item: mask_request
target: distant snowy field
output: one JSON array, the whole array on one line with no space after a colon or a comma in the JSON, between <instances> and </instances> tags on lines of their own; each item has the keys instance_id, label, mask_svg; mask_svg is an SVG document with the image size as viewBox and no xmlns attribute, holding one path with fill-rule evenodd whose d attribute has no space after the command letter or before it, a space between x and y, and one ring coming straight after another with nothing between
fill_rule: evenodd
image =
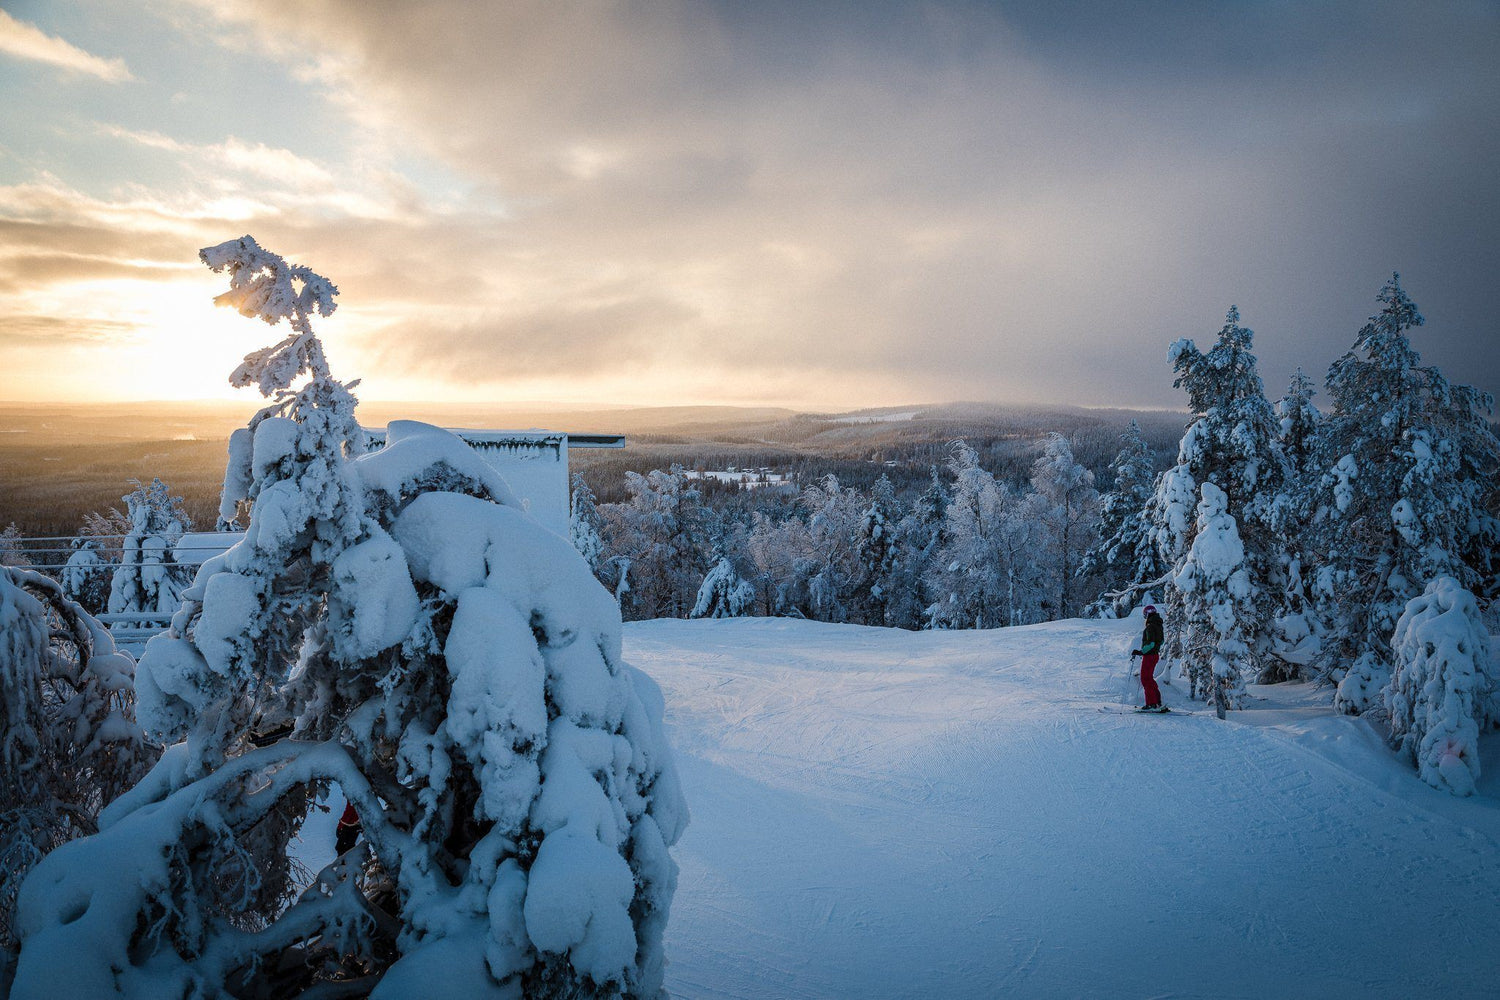
<instances>
[{"instance_id":1,"label":"distant snowy field","mask_svg":"<svg viewBox=\"0 0 1500 1000\"><path fill-rule=\"evenodd\" d=\"M659 680L693 819L675 854L683 870L667 934L668 989L678 997L1388 997L1496 995L1500 973L1500 743L1488 737L1479 796L1462 801L1432 789L1389 752L1368 722L1330 714L1327 694L1303 687L1251 688L1263 701L1221 723L1209 713L1161 717L1101 714L1098 705L1139 699L1127 672L1136 624L1071 621L1000 631L915 633L784 620L638 622L625 627L625 657ZM1168 705L1190 709L1181 680L1164 689Z\"/></svg>"}]
</instances>

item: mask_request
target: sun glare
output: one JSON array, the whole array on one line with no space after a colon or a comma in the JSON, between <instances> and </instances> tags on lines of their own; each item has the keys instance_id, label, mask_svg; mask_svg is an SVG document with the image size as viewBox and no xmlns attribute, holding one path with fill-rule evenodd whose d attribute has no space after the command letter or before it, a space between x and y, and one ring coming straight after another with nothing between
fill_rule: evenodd
<instances>
[{"instance_id":1,"label":"sun glare","mask_svg":"<svg viewBox=\"0 0 1500 1000\"><path fill-rule=\"evenodd\" d=\"M227 377L247 352L286 335L212 303L220 282L210 285L200 280L154 281L114 279L59 284L31 294L18 311L37 316L68 316L69 324L54 351L7 373L0 397L12 399L78 398L108 400L237 398L246 391L231 388Z\"/></svg>"}]
</instances>

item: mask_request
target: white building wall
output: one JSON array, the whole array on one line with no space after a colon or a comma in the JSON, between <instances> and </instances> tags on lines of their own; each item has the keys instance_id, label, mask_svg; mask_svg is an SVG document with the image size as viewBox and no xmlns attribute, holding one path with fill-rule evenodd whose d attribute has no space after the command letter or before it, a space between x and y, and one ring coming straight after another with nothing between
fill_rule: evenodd
<instances>
[{"instance_id":1,"label":"white building wall","mask_svg":"<svg viewBox=\"0 0 1500 1000\"><path fill-rule=\"evenodd\" d=\"M512 490L525 503L530 514L544 526L566 538L569 534L570 504L568 464L568 440L565 434L530 432L504 432L456 430L456 434L470 444L488 464L503 476Z\"/></svg>"},{"instance_id":2,"label":"white building wall","mask_svg":"<svg viewBox=\"0 0 1500 1000\"><path fill-rule=\"evenodd\" d=\"M498 471L532 516L545 527L565 538L569 535L570 506L569 437L567 433L551 431L514 431L447 428L471 446L493 468ZM617 435L584 435L579 445L588 448L618 448L624 446L624 437ZM383 447L385 439L385 430L367 430L371 448Z\"/></svg>"}]
</instances>

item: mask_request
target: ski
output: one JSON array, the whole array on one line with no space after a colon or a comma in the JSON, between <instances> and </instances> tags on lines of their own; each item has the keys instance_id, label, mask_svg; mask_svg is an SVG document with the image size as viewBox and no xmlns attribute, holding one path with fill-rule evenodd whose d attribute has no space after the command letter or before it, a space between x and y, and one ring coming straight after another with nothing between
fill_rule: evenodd
<instances>
[{"instance_id":1,"label":"ski","mask_svg":"<svg viewBox=\"0 0 1500 1000\"><path fill-rule=\"evenodd\" d=\"M1181 715L1188 716L1196 714L1196 712L1169 708L1161 712L1147 711L1143 708L1119 708L1107 706L1100 706L1097 711L1107 714L1132 715Z\"/></svg>"}]
</instances>

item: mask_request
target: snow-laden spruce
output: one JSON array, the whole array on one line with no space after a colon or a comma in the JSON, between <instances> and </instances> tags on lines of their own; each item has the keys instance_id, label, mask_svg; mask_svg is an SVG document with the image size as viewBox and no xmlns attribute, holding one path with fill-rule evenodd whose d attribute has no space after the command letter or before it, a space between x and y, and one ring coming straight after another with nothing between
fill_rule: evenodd
<instances>
[{"instance_id":1,"label":"snow-laden spruce","mask_svg":"<svg viewBox=\"0 0 1500 1000\"><path fill-rule=\"evenodd\" d=\"M1035 561L1040 573L1041 604L1048 618L1063 618L1075 616L1086 602L1080 597L1092 580L1080 579L1079 570L1098 535L1099 495L1094 486L1094 475L1075 460L1068 440L1061 434L1053 433L1048 435L1042 454L1033 463L1030 482L1033 490L1027 495L1027 517L1037 528Z\"/></svg>"},{"instance_id":2,"label":"snow-laden spruce","mask_svg":"<svg viewBox=\"0 0 1500 1000\"><path fill-rule=\"evenodd\" d=\"M604 545L601 534L602 520L597 509L595 495L580 473L575 473L572 480L570 495L570 509L569 538L595 574L599 577L604 561Z\"/></svg>"},{"instance_id":3,"label":"snow-laden spruce","mask_svg":"<svg viewBox=\"0 0 1500 1000\"><path fill-rule=\"evenodd\" d=\"M1424 320L1395 275L1377 295L1383 307L1360 331L1352 349L1330 367L1327 382L1333 408L1323 428L1325 511L1319 537L1327 562L1317 575L1318 596L1326 614L1326 635L1319 661L1330 679L1339 681L1335 705L1345 712L1362 712L1375 703L1390 677L1391 636L1406 604L1437 576L1452 575L1462 587L1494 596L1500 527L1495 515L1496 469L1500 467L1500 448L1489 422L1494 400L1476 388L1450 383L1435 367L1423 365L1407 334Z\"/></svg>"},{"instance_id":4,"label":"snow-laden spruce","mask_svg":"<svg viewBox=\"0 0 1500 1000\"><path fill-rule=\"evenodd\" d=\"M1392 644L1395 664L1390 682L1382 694L1389 715L1393 737L1427 783L1461 796L1473 794L1480 772L1479 733L1499 720L1492 715L1498 678L1489 676L1489 639L1475 598L1454 577L1440 576L1431 581L1422 594L1408 602L1396 626Z\"/></svg>"},{"instance_id":5,"label":"snow-laden spruce","mask_svg":"<svg viewBox=\"0 0 1500 1000\"><path fill-rule=\"evenodd\" d=\"M1246 553L1234 518L1228 514L1228 495L1210 482L1201 485L1202 498L1197 508L1196 529L1187 558L1171 579L1182 600L1182 634L1179 639L1194 689L1205 693L1220 711L1237 707L1244 696L1245 679L1253 662L1247 637L1256 618L1252 601L1253 589L1246 565Z\"/></svg>"},{"instance_id":6,"label":"snow-laden spruce","mask_svg":"<svg viewBox=\"0 0 1500 1000\"><path fill-rule=\"evenodd\" d=\"M158 477L146 486L136 482L136 489L123 497L130 528L121 541L122 556L113 572L107 610L113 614L134 612L169 613L176 611L181 601L180 594L191 572L175 564L174 547L192 524L183 507L182 498L171 496L169 489Z\"/></svg>"},{"instance_id":7,"label":"snow-laden spruce","mask_svg":"<svg viewBox=\"0 0 1500 1000\"><path fill-rule=\"evenodd\" d=\"M1023 512L1021 499L980 465L977 452L963 440L953 444L948 466L955 480L943 519L943 543L934 556L926 581L933 602L927 610L929 628L991 628L1028 623L1039 619L1040 572L1032 556L1037 530Z\"/></svg>"},{"instance_id":8,"label":"snow-laden spruce","mask_svg":"<svg viewBox=\"0 0 1500 1000\"><path fill-rule=\"evenodd\" d=\"M281 402L258 415L244 467L225 481L244 483L250 518L244 541L203 567L169 633L152 641L141 666L142 718L175 744L149 776L102 815L99 834L54 851L26 881L19 910L22 945L14 999L72 995L280 997L345 980L377 999L431 995L517 997L660 996L664 961L661 943L677 872L667 851L688 819L661 727L662 701L655 684L620 661L619 608L570 544L531 521L499 476L456 436L427 425L395 421L381 451L365 454L348 387L332 378L305 315L333 285L262 250L247 238L204 253L237 273L257 267L268 288L235 296L234 304L294 310L293 336L248 358L234 378L276 394ZM296 893L285 851L315 792L333 781L359 813L368 850L350 851Z\"/></svg>"},{"instance_id":9,"label":"snow-laden spruce","mask_svg":"<svg viewBox=\"0 0 1500 1000\"><path fill-rule=\"evenodd\" d=\"M71 551L59 575L59 580L66 595L90 614L101 614L107 610L115 563L106 557L103 539L80 535L73 538L69 544Z\"/></svg>"},{"instance_id":10,"label":"snow-laden spruce","mask_svg":"<svg viewBox=\"0 0 1500 1000\"><path fill-rule=\"evenodd\" d=\"M885 582L885 624L906 629L919 629L926 623L928 604L924 577L936 554L945 541L944 526L949 497L937 467L932 466L930 484L915 498L910 509L895 527L897 558Z\"/></svg>"},{"instance_id":11,"label":"snow-laden spruce","mask_svg":"<svg viewBox=\"0 0 1500 1000\"><path fill-rule=\"evenodd\" d=\"M1104 593L1088 609L1093 616L1123 617L1134 607L1140 592L1160 580L1166 571L1152 535L1149 512L1156 481L1151 452L1137 421L1133 418L1121 436L1122 447L1109 467L1114 486L1100 500L1098 529L1099 541L1087 551L1079 568L1080 577L1097 580Z\"/></svg>"},{"instance_id":12,"label":"snow-laden spruce","mask_svg":"<svg viewBox=\"0 0 1500 1000\"><path fill-rule=\"evenodd\" d=\"M900 526L903 514L889 476L883 473L873 487L869 505L864 512L859 526L855 545L860 574L853 599L860 612L857 618L871 624L892 624L888 611L899 598L895 591L902 560Z\"/></svg>"},{"instance_id":13,"label":"snow-laden spruce","mask_svg":"<svg viewBox=\"0 0 1500 1000\"><path fill-rule=\"evenodd\" d=\"M31 570L0 567L0 993L7 978L5 970L18 943L14 910L22 880L46 854L67 841L95 832L99 811L144 774L158 756L136 723L131 682L135 664L128 654L117 651L106 629L68 598L56 582Z\"/></svg>"},{"instance_id":14,"label":"snow-laden spruce","mask_svg":"<svg viewBox=\"0 0 1500 1000\"><path fill-rule=\"evenodd\" d=\"M865 504L857 490L843 486L835 475L829 474L803 490L798 502L808 513L805 544L791 585L792 605L808 616L821 621L849 622L856 611L856 594L863 572L859 542L865 519Z\"/></svg>"},{"instance_id":15,"label":"snow-laden spruce","mask_svg":"<svg viewBox=\"0 0 1500 1000\"><path fill-rule=\"evenodd\" d=\"M1273 500L1268 515L1272 528L1281 540L1282 590L1280 602L1272 621L1273 658L1268 679L1279 680L1302 674L1317 657L1322 643L1322 618L1316 609L1314 584L1318 568L1323 563L1314 528L1318 511L1321 454L1320 439L1322 416L1311 401L1315 392L1312 381L1299 367L1277 409L1279 421L1278 440L1287 471L1282 488Z\"/></svg>"},{"instance_id":16,"label":"snow-laden spruce","mask_svg":"<svg viewBox=\"0 0 1500 1000\"><path fill-rule=\"evenodd\" d=\"M703 517L698 491L690 486L681 467L675 465L668 471L654 470L645 475L627 471L624 482L629 498L623 503L600 505L599 510L614 542L614 549L621 566L618 586L623 604L641 618L684 617L693 605L699 584L706 570Z\"/></svg>"},{"instance_id":17,"label":"snow-laden spruce","mask_svg":"<svg viewBox=\"0 0 1500 1000\"><path fill-rule=\"evenodd\" d=\"M739 574L729 556L722 556L703 580L689 618L715 618L738 617L745 615L755 600L755 588Z\"/></svg>"},{"instance_id":18,"label":"snow-laden spruce","mask_svg":"<svg viewBox=\"0 0 1500 1000\"><path fill-rule=\"evenodd\" d=\"M1231 307L1214 345L1205 353L1185 338L1174 343L1167 354L1178 376L1173 384L1187 391L1191 410L1198 415L1181 439L1177 464L1160 477L1152 504L1152 521L1160 558L1172 568L1173 580L1182 579L1194 538L1203 521L1199 487L1212 484L1223 497L1220 513L1232 522L1242 551L1243 587L1235 599L1244 616L1235 629L1245 651L1227 660L1237 678L1275 673L1272 624L1282 587L1281 544L1271 526L1271 511L1286 474L1273 410L1265 395L1252 348L1253 332L1239 325L1238 308ZM1205 683L1218 676L1221 663L1208 659L1210 644L1199 641L1191 649L1185 644L1184 593L1180 587L1168 588L1166 661ZM1211 693L1194 682L1193 695L1205 698Z\"/></svg>"}]
</instances>

